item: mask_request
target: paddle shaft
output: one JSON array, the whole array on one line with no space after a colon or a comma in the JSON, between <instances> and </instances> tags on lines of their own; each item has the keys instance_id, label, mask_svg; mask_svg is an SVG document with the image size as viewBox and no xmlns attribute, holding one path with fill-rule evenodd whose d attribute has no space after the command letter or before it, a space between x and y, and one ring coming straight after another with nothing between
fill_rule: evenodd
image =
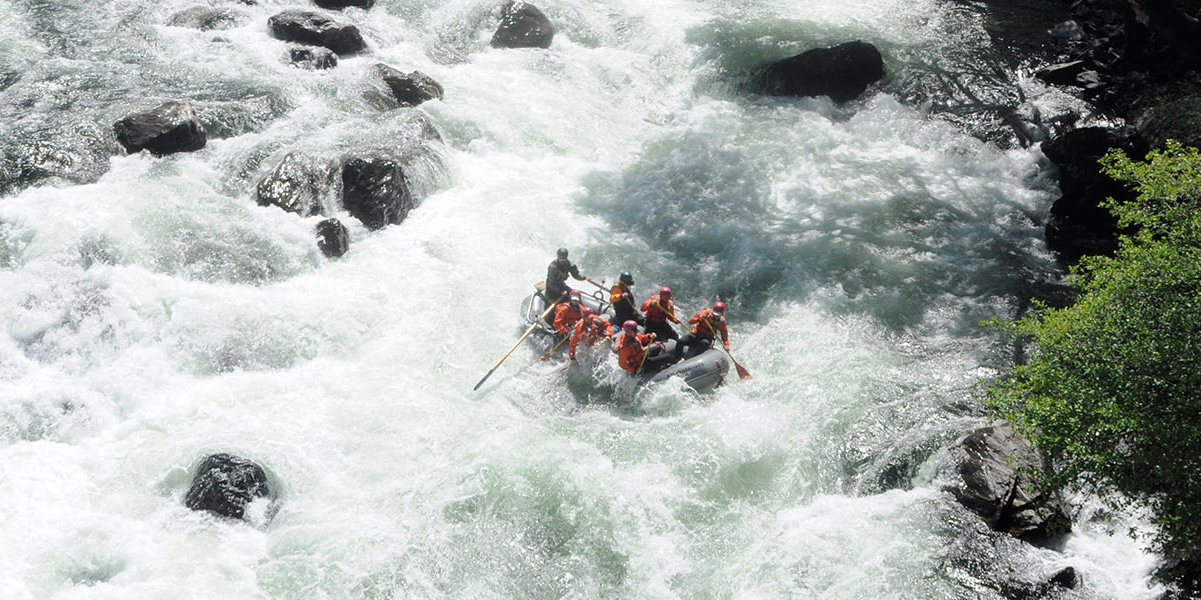
<instances>
[{"instance_id":1,"label":"paddle shaft","mask_svg":"<svg viewBox=\"0 0 1201 600\"><path fill-rule=\"evenodd\" d=\"M550 303L546 310L541 314L521 336L508 352L506 352L481 380L474 386L473 391L477 390L493 373L524 341L538 326L543 319L557 306L557 303Z\"/></svg>"}]
</instances>

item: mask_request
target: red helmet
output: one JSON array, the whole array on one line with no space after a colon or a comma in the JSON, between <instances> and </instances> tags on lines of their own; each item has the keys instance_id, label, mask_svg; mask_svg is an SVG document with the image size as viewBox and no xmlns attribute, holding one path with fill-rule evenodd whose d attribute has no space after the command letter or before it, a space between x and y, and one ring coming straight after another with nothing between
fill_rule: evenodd
<instances>
[{"instance_id":1,"label":"red helmet","mask_svg":"<svg viewBox=\"0 0 1201 600\"><path fill-rule=\"evenodd\" d=\"M633 333L637 331L638 325L636 321L632 320L628 320L623 323L623 331L629 333Z\"/></svg>"},{"instance_id":2,"label":"red helmet","mask_svg":"<svg viewBox=\"0 0 1201 600\"><path fill-rule=\"evenodd\" d=\"M588 306L584 306L581 310L581 314L582 318L587 318L593 314L593 310Z\"/></svg>"},{"instance_id":3,"label":"red helmet","mask_svg":"<svg viewBox=\"0 0 1201 600\"><path fill-rule=\"evenodd\" d=\"M720 315L724 314L726 308L726 304L722 301L718 301L713 304L712 310L715 314Z\"/></svg>"},{"instance_id":4,"label":"red helmet","mask_svg":"<svg viewBox=\"0 0 1201 600\"><path fill-rule=\"evenodd\" d=\"M669 298L672 294L671 288L666 286L662 286L660 290L660 297L665 297Z\"/></svg>"},{"instance_id":5,"label":"red helmet","mask_svg":"<svg viewBox=\"0 0 1201 600\"><path fill-rule=\"evenodd\" d=\"M581 292L578 290L571 290L569 296L570 301L580 301L581 297Z\"/></svg>"}]
</instances>

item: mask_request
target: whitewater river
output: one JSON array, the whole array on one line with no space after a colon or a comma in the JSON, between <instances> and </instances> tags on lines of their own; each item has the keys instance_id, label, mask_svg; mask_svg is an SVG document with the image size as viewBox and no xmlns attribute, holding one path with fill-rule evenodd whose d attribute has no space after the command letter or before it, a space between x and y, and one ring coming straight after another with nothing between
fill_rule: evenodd
<instances>
[{"instance_id":1,"label":"whitewater river","mask_svg":"<svg viewBox=\"0 0 1201 600\"><path fill-rule=\"evenodd\" d=\"M1037 285L1062 275L1040 233L1055 181L1038 149L987 143L894 89L934 65L954 70L988 48L980 17L959 4L930 0L538 1L559 30L549 50L490 49L500 3L493 0L388 0L335 15L360 27L370 49L325 72L293 68L265 22L291 2L223 3L242 19L215 32L168 24L191 0L0 0L0 130L6 150L56 146L68 154L60 174L0 196L0 599L56 598L863 598L1005 598L1010 581L1038 582L1071 565L1084 583L1063 598L1152 598L1158 590L1147 579L1156 559L1122 534L1139 520L1107 515L1088 500L1059 552L993 534L942 490L941 453L969 430L988 424L979 387L1013 360L1013 348L979 321L1016 316ZM728 302L733 356L755 376L700 396L677 384L623 394L620 386L582 385L528 347L518 348L476 393L472 389L520 335L517 308L561 245L590 277L608 282L631 270L641 299L666 283L688 315L719 297ZM334 206L353 238L350 253L331 262L317 250L310 219L254 203L254 186L290 151L333 159L372 148L406 148L419 205L402 224L372 232ZM741 92L741 81L761 61L857 38L881 48L890 79L855 102L756 98ZM279 512L234 522L184 508L183 498L198 461L215 451L239 454L263 464L275 489ZM192 99L211 135L206 149L159 158L110 152L112 122L170 99ZM445 87L445 97L413 109L384 109L369 78L375 62L428 74Z\"/></svg>"}]
</instances>

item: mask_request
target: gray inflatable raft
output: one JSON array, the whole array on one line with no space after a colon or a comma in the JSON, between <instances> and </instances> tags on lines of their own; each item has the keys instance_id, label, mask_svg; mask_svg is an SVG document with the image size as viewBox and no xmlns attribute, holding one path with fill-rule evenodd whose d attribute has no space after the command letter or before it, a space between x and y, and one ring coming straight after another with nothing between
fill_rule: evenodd
<instances>
[{"instance_id":1,"label":"gray inflatable raft","mask_svg":"<svg viewBox=\"0 0 1201 600\"><path fill-rule=\"evenodd\" d=\"M716 348L709 348L692 355L687 355L681 360L655 373L644 373L639 376L641 384L662 382L674 377L681 377L688 386L700 392L708 391L721 384L730 367L730 357L723 351ZM545 300L537 293L523 299L521 310L523 329L529 327L546 309ZM598 290L592 294L582 293L582 303L601 316L612 320L614 315L604 293ZM550 324L542 321L536 331L541 333L543 350L549 350L556 341L557 336ZM676 340L669 340L663 343L665 352L674 352ZM560 349L566 352L566 343ZM620 324L615 324L615 329L620 328Z\"/></svg>"}]
</instances>

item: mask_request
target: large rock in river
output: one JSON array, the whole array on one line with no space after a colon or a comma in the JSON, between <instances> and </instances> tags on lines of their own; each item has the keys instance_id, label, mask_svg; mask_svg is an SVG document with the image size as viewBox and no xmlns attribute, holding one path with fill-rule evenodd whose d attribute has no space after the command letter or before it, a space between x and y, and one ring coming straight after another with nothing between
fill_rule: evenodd
<instances>
[{"instance_id":1,"label":"large rock in river","mask_svg":"<svg viewBox=\"0 0 1201 600\"><path fill-rule=\"evenodd\" d=\"M334 9L338 10L350 7L356 7L366 9L371 8L374 4L374 0L314 0L316 5L322 8L329 9Z\"/></svg>"},{"instance_id":2,"label":"large rock in river","mask_svg":"<svg viewBox=\"0 0 1201 600\"><path fill-rule=\"evenodd\" d=\"M191 104L185 101L169 101L151 110L127 116L114 124L114 132L119 143L131 154L145 149L159 156L178 152L195 151L205 147L207 140L206 134Z\"/></svg>"},{"instance_id":3,"label":"large rock in river","mask_svg":"<svg viewBox=\"0 0 1201 600\"><path fill-rule=\"evenodd\" d=\"M352 54L366 49L366 44L359 31L355 26L338 22L329 17L316 12L297 10L286 10L269 18L268 24L273 37L281 40L325 47L340 55Z\"/></svg>"},{"instance_id":4,"label":"large rock in river","mask_svg":"<svg viewBox=\"0 0 1201 600\"><path fill-rule=\"evenodd\" d=\"M342 171L343 205L346 210L361 221L370 229L378 229L390 224L399 224L414 206L414 200L404 173L400 165L389 157L352 157L344 163Z\"/></svg>"},{"instance_id":5,"label":"large rock in river","mask_svg":"<svg viewBox=\"0 0 1201 600\"><path fill-rule=\"evenodd\" d=\"M239 26L248 20L248 14L236 9L221 7L195 6L173 14L167 21L167 25L198 29L202 31L231 29Z\"/></svg>"},{"instance_id":6,"label":"large rock in river","mask_svg":"<svg viewBox=\"0 0 1201 600\"><path fill-rule=\"evenodd\" d=\"M415 106L429 100L442 98L444 90L439 83L427 75L419 71L404 73L388 65L380 63L374 65L374 71L388 87L399 104L408 107Z\"/></svg>"},{"instance_id":7,"label":"large rock in river","mask_svg":"<svg viewBox=\"0 0 1201 600\"><path fill-rule=\"evenodd\" d=\"M300 68L318 70L330 69L336 67L338 63L338 58L337 54L327 48L322 47L302 46L289 48L289 60L291 64Z\"/></svg>"},{"instance_id":8,"label":"large rock in river","mask_svg":"<svg viewBox=\"0 0 1201 600\"><path fill-rule=\"evenodd\" d=\"M296 153L288 153L272 172L259 181L256 190L256 200L259 205L266 206L272 205L306 217L323 213L322 199L331 194L334 183L334 169L325 161L307 155Z\"/></svg>"},{"instance_id":9,"label":"large rock in river","mask_svg":"<svg viewBox=\"0 0 1201 600\"><path fill-rule=\"evenodd\" d=\"M975 430L949 450L948 470L949 482L947 488L961 504L981 516L991 528L1033 543L1045 543L1071 530L1071 521L1066 506L1058 494L1042 492L1036 480L1037 475L1044 466L1044 457L1008 423Z\"/></svg>"},{"instance_id":10,"label":"large rock in river","mask_svg":"<svg viewBox=\"0 0 1201 600\"><path fill-rule=\"evenodd\" d=\"M552 43L555 31L548 18L537 7L519 0L510 0L502 9L500 23L491 40L491 46L497 48L548 48Z\"/></svg>"},{"instance_id":11,"label":"large rock in river","mask_svg":"<svg viewBox=\"0 0 1201 600\"><path fill-rule=\"evenodd\" d=\"M244 458L224 453L208 456L198 467L185 498L185 505L190 509L207 511L221 516L242 519L246 516L246 508L249 503L259 498L268 498L270 494L266 474L260 466Z\"/></svg>"},{"instance_id":12,"label":"large rock in river","mask_svg":"<svg viewBox=\"0 0 1201 600\"><path fill-rule=\"evenodd\" d=\"M828 96L836 102L843 102L854 99L864 92L869 85L882 79L885 74L882 56L873 45L860 41L852 41L829 48L813 49L792 57L764 64L753 73L749 81L750 90L755 93L776 96Z\"/></svg>"}]
</instances>

